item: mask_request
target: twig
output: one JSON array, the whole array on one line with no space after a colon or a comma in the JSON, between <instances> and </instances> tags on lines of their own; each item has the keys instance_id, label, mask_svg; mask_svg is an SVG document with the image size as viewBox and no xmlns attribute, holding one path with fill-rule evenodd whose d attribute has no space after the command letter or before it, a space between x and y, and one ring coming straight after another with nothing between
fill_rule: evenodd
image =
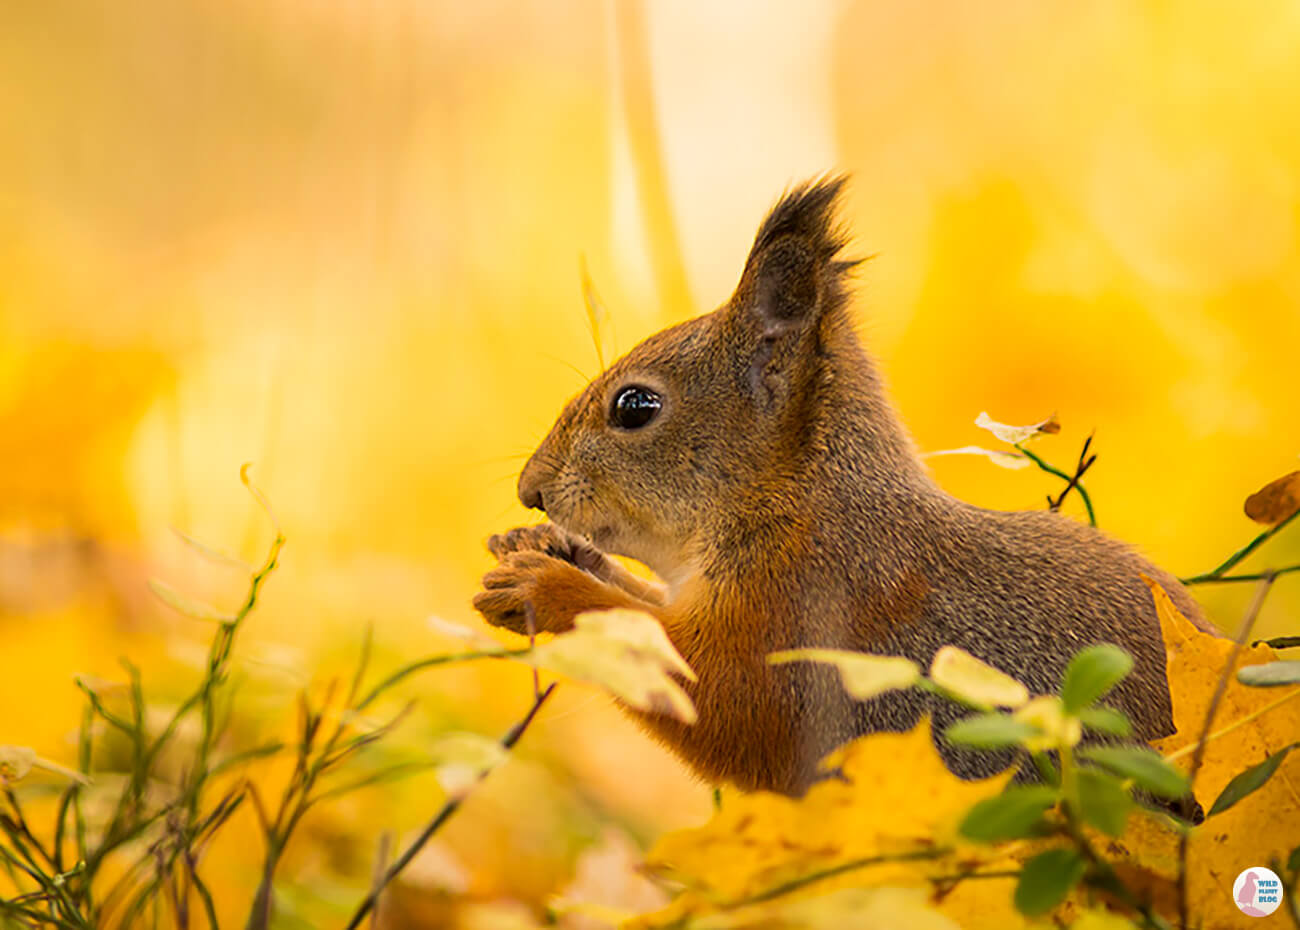
<instances>
[{"instance_id":1,"label":"twig","mask_svg":"<svg viewBox=\"0 0 1300 930\"><path fill-rule=\"evenodd\" d=\"M1084 504L1091 527L1097 527L1097 522L1090 495L1079 480L1080 475L1069 475L1044 460L1022 444L1015 444L1016 449L1037 466L1040 470L1064 480L1075 488Z\"/></svg>"},{"instance_id":2,"label":"twig","mask_svg":"<svg viewBox=\"0 0 1300 930\"><path fill-rule=\"evenodd\" d=\"M385 887L403 871L432 837L459 808L468 793L463 793L448 800L407 849L383 875L359 906L347 925L346 930L356 930L376 904ZM515 746L536 716L540 709L555 689L557 683L553 682L536 698L526 715L502 737L500 744L507 752Z\"/></svg>"},{"instance_id":3,"label":"twig","mask_svg":"<svg viewBox=\"0 0 1300 930\"><path fill-rule=\"evenodd\" d=\"M856 859L798 877L772 887L766 890L734 901L723 907L728 910L766 902L801 889L809 885L860 869L880 864L941 858L953 851L945 848L928 848L909 852L878 855Z\"/></svg>"},{"instance_id":4,"label":"twig","mask_svg":"<svg viewBox=\"0 0 1300 930\"><path fill-rule=\"evenodd\" d=\"M1266 573L1264 578L1260 581L1219 679L1205 716L1192 758L1188 775L1188 791L1190 795L1203 762L1209 735L1215 716L1225 693L1235 664L1247 641L1274 580L1272 573ZM1189 926L1189 894L1187 874L1187 866L1190 842L1190 831L1180 834L1178 853L1179 863L1177 885L1180 926Z\"/></svg>"},{"instance_id":5,"label":"twig","mask_svg":"<svg viewBox=\"0 0 1300 930\"><path fill-rule=\"evenodd\" d=\"M1048 499L1049 509L1054 512L1059 511L1070 491L1078 487L1078 483L1086 472L1096 461L1097 455L1088 456L1091 443L1095 434L1090 434L1085 440L1076 464L1075 471L1064 488L1054 501L1049 494Z\"/></svg>"},{"instance_id":6,"label":"twig","mask_svg":"<svg viewBox=\"0 0 1300 930\"><path fill-rule=\"evenodd\" d=\"M1183 585L1233 583L1260 581L1269 576L1279 576L1296 572L1300 572L1300 564L1297 564L1262 572L1231 575L1217 575L1210 573L1179 580Z\"/></svg>"}]
</instances>

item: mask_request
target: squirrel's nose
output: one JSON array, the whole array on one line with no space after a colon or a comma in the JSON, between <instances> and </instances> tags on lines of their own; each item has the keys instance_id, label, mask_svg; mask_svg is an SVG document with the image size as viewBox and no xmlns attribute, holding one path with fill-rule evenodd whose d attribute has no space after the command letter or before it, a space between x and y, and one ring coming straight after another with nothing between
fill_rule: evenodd
<instances>
[{"instance_id":1,"label":"squirrel's nose","mask_svg":"<svg viewBox=\"0 0 1300 930\"><path fill-rule=\"evenodd\" d=\"M520 475L518 486L518 496L524 506L530 509L537 509L545 512L545 505L542 490L545 478L534 456L525 465Z\"/></svg>"}]
</instances>

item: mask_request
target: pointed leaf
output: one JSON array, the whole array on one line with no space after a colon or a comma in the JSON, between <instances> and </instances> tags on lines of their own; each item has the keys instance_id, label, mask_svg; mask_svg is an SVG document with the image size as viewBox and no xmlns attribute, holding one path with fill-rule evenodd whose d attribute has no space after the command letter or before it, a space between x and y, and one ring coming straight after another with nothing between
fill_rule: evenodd
<instances>
[{"instance_id":1,"label":"pointed leaf","mask_svg":"<svg viewBox=\"0 0 1300 930\"><path fill-rule=\"evenodd\" d=\"M1132 656L1125 650L1113 644L1098 644L1079 651L1071 660L1064 675L1061 696L1066 714L1075 714L1094 703L1131 672L1134 663Z\"/></svg>"},{"instance_id":2,"label":"pointed leaf","mask_svg":"<svg viewBox=\"0 0 1300 930\"><path fill-rule=\"evenodd\" d=\"M1000 795L979 802L968 813L959 827L959 833L972 840L989 843L1038 835L1043 815L1057 800L1057 792L1052 788L1039 785L1009 787Z\"/></svg>"},{"instance_id":3,"label":"pointed leaf","mask_svg":"<svg viewBox=\"0 0 1300 930\"><path fill-rule=\"evenodd\" d=\"M1025 863L1014 894L1014 901L1018 910L1027 916L1038 916L1046 913L1060 904L1083 876L1086 869L1086 862L1078 852L1070 847L1047 850Z\"/></svg>"},{"instance_id":4,"label":"pointed leaf","mask_svg":"<svg viewBox=\"0 0 1300 930\"><path fill-rule=\"evenodd\" d=\"M1128 718L1121 712L1112 708L1103 706L1085 708L1079 712L1079 718L1086 728L1099 732L1124 737L1130 736L1132 729Z\"/></svg>"},{"instance_id":5,"label":"pointed leaf","mask_svg":"<svg viewBox=\"0 0 1300 930\"><path fill-rule=\"evenodd\" d=\"M1001 713L992 713L968 717L958 721L944 731L944 735L950 742L982 749L994 749L1020 745L1041 734L1038 728L1029 723Z\"/></svg>"},{"instance_id":6,"label":"pointed leaf","mask_svg":"<svg viewBox=\"0 0 1300 930\"><path fill-rule=\"evenodd\" d=\"M1293 743L1268 757L1263 761L1240 773L1228 782L1213 804L1206 816L1213 816L1229 809L1242 799L1261 788L1276 771L1287 755L1293 750L1300 747L1300 743Z\"/></svg>"},{"instance_id":7,"label":"pointed leaf","mask_svg":"<svg viewBox=\"0 0 1300 930\"><path fill-rule=\"evenodd\" d=\"M1131 779L1141 787L1158 796L1173 799L1184 797L1189 789L1189 783L1186 775L1149 748L1105 746L1095 746L1084 749L1080 755L1118 774Z\"/></svg>"},{"instance_id":8,"label":"pointed leaf","mask_svg":"<svg viewBox=\"0 0 1300 930\"><path fill-rule=\"evenodd\" d=\"M1115 777L1097 770L1084 768L1077 772L1077 783L1081 817L1089 824L1104 833L1117 837L1123 834L1128 815L1134 806L1134 802Z\"/></svg>"}]
</instances>

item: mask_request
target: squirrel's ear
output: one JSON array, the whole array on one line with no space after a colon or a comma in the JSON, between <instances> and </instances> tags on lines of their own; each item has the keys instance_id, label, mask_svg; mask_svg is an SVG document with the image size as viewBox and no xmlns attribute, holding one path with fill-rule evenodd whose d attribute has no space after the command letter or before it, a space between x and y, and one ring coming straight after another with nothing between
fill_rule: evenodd
<instances>
[{"instance_id":1,"label":"squirrel's ear","mask_svg":"<svg viewBox=\"0 0 1300 930\"><path fill-rule=\"evenodd\" d=\"M846 302L848 272L856 263L835 259L847 239L836 224L835 209L845 185L845 177L838 176L801 185L781 199L760 227L730 308L748 341L755 341L746 351L754 351L752 374L757 384L768 382L793 362L805 340L798 338L814 329L826 313L837 309Z\"/></svg>"},{"instance_id":2,"label":"squirrel's ear","mask_svg":"<svg viewBox=\"0 0 1300 930\"><path fill-rule=\"evenodd\" d=\"M736 309L756 317L764 330L774 334L817 318L844 299L842 284L845 274L855 263L834 260L847 238L837 226L835 212L847 180L842 175L806 183L786 194L772 209L758 231L735 297Z\"/></svg>"}]
</instances>

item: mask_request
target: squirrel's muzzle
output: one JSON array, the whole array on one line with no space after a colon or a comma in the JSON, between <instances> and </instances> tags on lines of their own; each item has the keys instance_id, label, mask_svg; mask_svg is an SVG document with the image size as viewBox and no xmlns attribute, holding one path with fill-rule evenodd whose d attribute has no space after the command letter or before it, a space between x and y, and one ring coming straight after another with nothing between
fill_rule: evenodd
<instances>
[{"instance_id":1,"label":"squirrel's muzzle","mask_svg":"<svg viewBox=\"0 0 1300 930\"><path fill-rule=\"evenodd\" d=\"M518 496L523 505L530 509L546 510L542 489L548 477L539 463L536 454L528 460L521 472L518 484Z\"/></svg>"}]
</instances>

